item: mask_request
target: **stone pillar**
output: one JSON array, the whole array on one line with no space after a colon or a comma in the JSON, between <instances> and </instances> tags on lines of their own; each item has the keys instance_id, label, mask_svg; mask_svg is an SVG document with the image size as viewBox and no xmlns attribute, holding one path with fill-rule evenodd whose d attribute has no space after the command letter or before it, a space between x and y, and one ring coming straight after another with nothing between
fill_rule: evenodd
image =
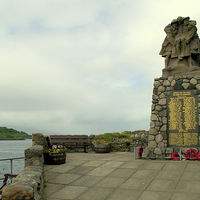
<instances>
[{"instance_id":1,"label":"stone pillar","mask_svg":"<svg viewBox=\"0 0 200 200\"><path fill-rule=\"evenodd\" d=\"M33 133L32 136L32 146L37 145L42 145L43 147L44 143L44 137L42 133Z\"/></svg>"}]
</instances>

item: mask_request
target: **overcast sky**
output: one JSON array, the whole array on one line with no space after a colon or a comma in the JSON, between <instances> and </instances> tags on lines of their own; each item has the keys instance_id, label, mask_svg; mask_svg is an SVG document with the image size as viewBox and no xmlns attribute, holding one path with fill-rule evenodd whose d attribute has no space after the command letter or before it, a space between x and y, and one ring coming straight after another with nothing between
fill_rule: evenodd
<instances>
[{"instance_id":1,"label":"overcast sky","mask_svg":"<svg viewBox=\"0 0 200 200\"><path fill-rule=\"evenodd\" d=\"M0 125L26 132L30 134L37 132L48 134L99 134L107 132L118 132L149 129L152 93L154 78L161 77L164 66L164 59L158 55L165 36L164 27L178 16L190 16L191 20L197 20L197 29L200 23L199 0L112 0L29 0L25 1L19 0L0 0L0 7L0 88L1 93L0 104Z\"/></svg>"}]
</instances>

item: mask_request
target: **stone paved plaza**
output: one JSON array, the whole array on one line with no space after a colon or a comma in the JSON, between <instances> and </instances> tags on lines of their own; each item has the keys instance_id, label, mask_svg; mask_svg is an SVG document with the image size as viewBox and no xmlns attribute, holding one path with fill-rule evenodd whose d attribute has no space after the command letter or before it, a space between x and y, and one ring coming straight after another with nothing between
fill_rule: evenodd
<instances>
[{"instance_id":1,"label":"stone paved plaza","mask_svg":"<svg viewBox=\"0 0 200 200\"><path fill-rule=\"evenodd\" d=\"M134 160L134 156L132 152L119 152L104 154L93 153L68 153L66 164L58 165L45 165L45 177L44 179L48 181L47 186L45 189L45 199L48 200L137 200L135 199L144 200L200 200L200 161L185 161L155 160L138 159Z\"/></svg>"}]
</instances>

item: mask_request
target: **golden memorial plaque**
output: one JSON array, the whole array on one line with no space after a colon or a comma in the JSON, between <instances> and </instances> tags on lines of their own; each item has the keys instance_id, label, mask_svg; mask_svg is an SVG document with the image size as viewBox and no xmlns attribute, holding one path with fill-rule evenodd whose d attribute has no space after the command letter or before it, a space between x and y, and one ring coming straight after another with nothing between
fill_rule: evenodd
<instances>
[{"instance_id":1,"label":"golden memorial plaque","mask_svg":"<svg viewBox=\"0 0 200 200\"><path fill-rule=\"evenodd\" d=\"M198 140L199 136L198 123L198 102L197 95L194 95L194 91L193 90L187 91L182 90L180 91L176 90L178 91L171 91L170 95L168 98L168 146L171 147L197 147L199 143Z\"/></svg>"}]
</instances>

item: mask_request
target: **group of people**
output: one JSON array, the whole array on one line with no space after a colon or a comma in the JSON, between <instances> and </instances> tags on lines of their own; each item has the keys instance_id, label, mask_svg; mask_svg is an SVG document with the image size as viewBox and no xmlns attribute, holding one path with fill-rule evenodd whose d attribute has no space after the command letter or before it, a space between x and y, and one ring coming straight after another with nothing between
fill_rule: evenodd
<instances>
[{"instance_id":1,"label":"group of people","mask_svg":"<svg viewBox=\"0 0 200 200\"><path fill-rule=\"evenodd\" d=\"M171 23L166 26L164 30L166 32L166 36L162 45L162 48L159 54L163 57L165 57L165 68L170 67L168 66L170 58L178 58L178 60L183 60L186 56L186 58L191 59L193 54L199 56L200 52L200 41L197 32L196 23L197 22L189 19L191 18L187 17L178 17L177 19L173 19Z\"/></svg>"}]
</instances>

